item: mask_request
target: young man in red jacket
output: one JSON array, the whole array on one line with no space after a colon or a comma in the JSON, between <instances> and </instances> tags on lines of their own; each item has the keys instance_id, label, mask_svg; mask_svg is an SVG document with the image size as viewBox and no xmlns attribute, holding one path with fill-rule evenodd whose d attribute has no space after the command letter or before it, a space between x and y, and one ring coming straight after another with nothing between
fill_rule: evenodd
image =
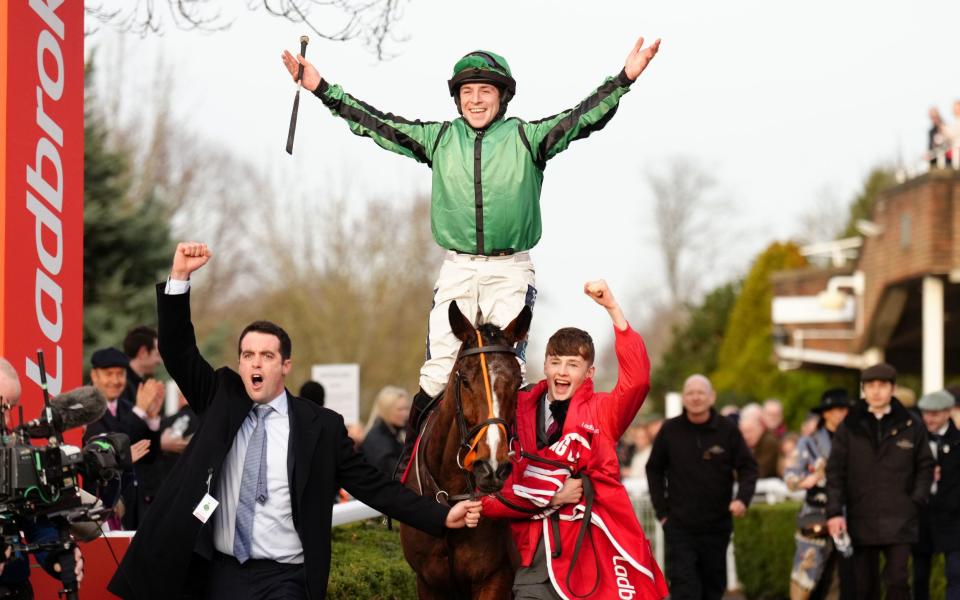
<instances>
[{"instance_id":1,"label":"young man in red jacket","mask_svg":"<svg viewBox=\"0 0 960 600\"><path fill-rule=\"evenodd\" d=\"M514 599L618 598L659 600L667 595L666 584L621 481L615 446L641 406L648 392L650 364L642 338L631 329L605 281L585 283L584 292L608 311L614 325L619 374L615 389L608 393L593 391L594 345L588 333L572 327L558 330L548 341L544 369L545 379L519 396L517 414L518 460L501 493L483 497L483 516L511 519L511 528L522 560L514 585Z\"/></svg>"}]
</instances>

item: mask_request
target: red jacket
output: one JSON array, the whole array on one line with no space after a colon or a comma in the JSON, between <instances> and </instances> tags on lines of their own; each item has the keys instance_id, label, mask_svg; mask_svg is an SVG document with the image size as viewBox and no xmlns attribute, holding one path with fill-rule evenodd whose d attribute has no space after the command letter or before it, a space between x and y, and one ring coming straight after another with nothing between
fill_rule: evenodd
<instances>
[{"instance_id":1,"label":"red jacket","mask_svg":"<svg viewBox=\"0 0 960 600\"><path fill-rule=\"evenodd\" d=\"M544 539L551 582L562 598L586 597L596 582L597 586L590 598L659 599L667 596L667 586L621 481L616 445L640 408L649 389L650 364L642 338L629 327L624 331L615 330L619 375L614 391L608 393L594 392L592 380L586 380L571 399L560 440L549 447L537 450L537 404L543 401L547 386L543 380L528 392L520 392L518 400L516 464L501 493L502 501L492 494L483 498L483 516L512 519L511 528L524 566L530 566L539 542ZM583 522L586 508L586 493L578 505L564 505L559 510L546 506L567 477L574 474L589 479L595 491L591 519L592 528L582 539L582 547L575 564L571 566L575 544ZM559 541L552 533L551 522L559 518ZM560 557L551 556L560 545Z\"/></svg>"}]
</instances>

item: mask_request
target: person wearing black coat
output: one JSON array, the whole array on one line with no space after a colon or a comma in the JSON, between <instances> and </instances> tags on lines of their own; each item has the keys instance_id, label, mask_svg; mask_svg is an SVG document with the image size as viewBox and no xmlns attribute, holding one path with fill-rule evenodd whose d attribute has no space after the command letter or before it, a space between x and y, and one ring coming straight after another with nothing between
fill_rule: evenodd
<instances>
[{"instance_id":1,"label":"person wearing black coat","mask_svg":"<svg viewBox=\"0 0 960 600\"><path fill-rule=\"evenodd\" d=\"M192 407L203 420L184 453L171 472L107 589L124 599L150 600L194 598L257 600L284 598L325 599L331 556L330 529L334 494L341 486L368 505L414 527L440 536L446 527L474 526L479 518L478 503L462 502L449 509L415 494L379 472L355 452L340 415L289 393L282 384L292 365L290 337L278 326L263 320L250 324L238 341L239 373L225 366L215 371L199 353L190 314L189 275L208 261L211 254L205 244L181 243L177 247L169 280L157 286L160 348L165 366ZM224 491L237 484L237 457L243 474L233 495ZM288 431L286 438L276 438L276 431Z\"/></svg>"},{"instance_id":2,"label":"person wearing black coat","mask_svg":"<svg viewBox=\"0 0 960 600\"><path fill-rule=\"evenodd\" d=\"M929 582L932 560L934 553L943 553L945 557L945 573L947 581L946 600L960 600L960 432L950 418L950 413L956 402L951 394L943 390L923 395L918 404L930 438L929 445L936 461L935 480L931 489L931 495L928 507L920 512L918 543L913 547L914 585L914 600L927 600L929 596Z\"/></svg>"},{"instance_id":3,"label":"person wearing black coat","mask_svg":"<svg viewBox=\"0 0 960 600\"><path fill-rule=\"evenodd\" d=\"M360 449L367 461L389 476L394 476L403 448L405 426L409 417L411 404L409 396L405 390L395 386L385 386L377 395L368 422L368 428L364 436Z\"/></svg>"},{"instance_id":4,"label":"person wearing black coat","mask_svg":"<svg viewBox=\"0 0 960 600\"><path fill-rule=\"evenodd\" d=\"M861 377L863 397L850 412L835 434L827 466L827 511L829 533L835 537L848 530L853 545L857 598L880 599L879 557L882 552L887 560L882 577L887 587L886 599L910 599L908 564L911 546L918 539L918 510L927 504L933 479L933 462L924 425L893 396L896 372L892 366L881 363L863 370Z\"/></svg>"},{"instance_id":5,"label":"person wearing black coat","mask_svg":"<svg viewBox=\"0 0 960 600\"><path fill-rule=\"evenodd\" d=\"M683 386L683 414L666 421L655 438L646 467L651 499L657 516L663 526L666 544L666 574L670 584L670 595L673 600L719 600L726 590L726 553L733 527L732 517L743 517L753 497L758 473L757 464L738 427L728 419L717 414L713 407L716 395L709 380L701 375L691 375ZM737 492L734 498L733 487L736 480Z\"/></svg>"},{"instance_id":6,"label":"person wearing black coat","mask_svg":"<svg viewBox=\"0 0 960 600\"><path fill-rule=\"evenodd\" d=\"M150 452L137 463L123 472L118 489L116 483L112 483L101 489L96 481L84 481L84 488L89 492L100 497L108 504L115 502L118 496L122 497L124 506L122 525L125 530L136 530L151 502L144 490L144 473L160 456L159 418L151 415L162 400L163 386L155 383L144 389L138 388L138 393L131 402L124 395L129 358L117 348L104 348L94 352L91 357L91 381L108 402L108 408L100 418L86 427L81 441L85 445L95 436L106 433L124 433L129 437L131 445L144 440L150 440Z\"/></svg>"}]
</instances>

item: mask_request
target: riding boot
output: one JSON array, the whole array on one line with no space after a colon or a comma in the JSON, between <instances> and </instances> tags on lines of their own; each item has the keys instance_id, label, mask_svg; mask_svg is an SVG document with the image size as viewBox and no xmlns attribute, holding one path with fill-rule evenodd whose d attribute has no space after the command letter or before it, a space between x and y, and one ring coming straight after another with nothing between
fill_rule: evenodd
<instances>
[{"instance_id":1,"label":"riding boot","mask_svg":"<svg viewBox=\"0 0 960 600\"><path fill-rule=\"evenodd\" d=\"M406 469L413 451L414 446L419 433L422 422L435 399L422 389L420 389L413 399L408 420L405 427L405 436L403 448L397 465L394 472L394 478L399 480L403 475Z\"/></svg>"}]
</instances>

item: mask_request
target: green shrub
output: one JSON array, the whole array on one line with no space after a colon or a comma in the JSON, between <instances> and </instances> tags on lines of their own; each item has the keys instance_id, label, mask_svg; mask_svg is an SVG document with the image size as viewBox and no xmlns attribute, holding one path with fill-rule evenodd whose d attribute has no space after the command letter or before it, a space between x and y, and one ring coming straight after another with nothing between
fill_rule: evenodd
<instances>
[{"instance_id":1,"label":"green shrub","mask_svg":"<svg viewBox=\"0 0 960 600\"><path fill-rule=\"evenodd\" d=\"M794 539L796 515L800 506L797 502L771 505L753 505L742 519L735 519L734 546L738 578L747 597L754 600L788 598L790 574L795 547Z\"/></svg>"},{"instance_id":2,"label":"green shrub","mask_svg":"<svg viewBox=\"0 0 960 600\"><path fill-rule=\"evenodd\" d=\"M751 600L776 600L789 598L790 575L795 548L794 536L796 515L800 507L799 503L785 503L773 505L753 505L744 518L735 520L734 543L737 573L744 593ZM931 598L945 597L944 561L942 555L935 558L931 575Z\"/></svg>"},{"instance_id":3,"label":"green shrub","mask_svg":"<svg viewBox=\"0 0 960 600\"><path fill-rule=\"evenodd\" d=\"M332 561L328 592L329 600L354 600L358 599L383 600L407 600L416 598L416 581L414 573L404 559L396 526L393 531L388 531L379 519L334 528L332 534Z\"/></svg>"}]
</instances>

